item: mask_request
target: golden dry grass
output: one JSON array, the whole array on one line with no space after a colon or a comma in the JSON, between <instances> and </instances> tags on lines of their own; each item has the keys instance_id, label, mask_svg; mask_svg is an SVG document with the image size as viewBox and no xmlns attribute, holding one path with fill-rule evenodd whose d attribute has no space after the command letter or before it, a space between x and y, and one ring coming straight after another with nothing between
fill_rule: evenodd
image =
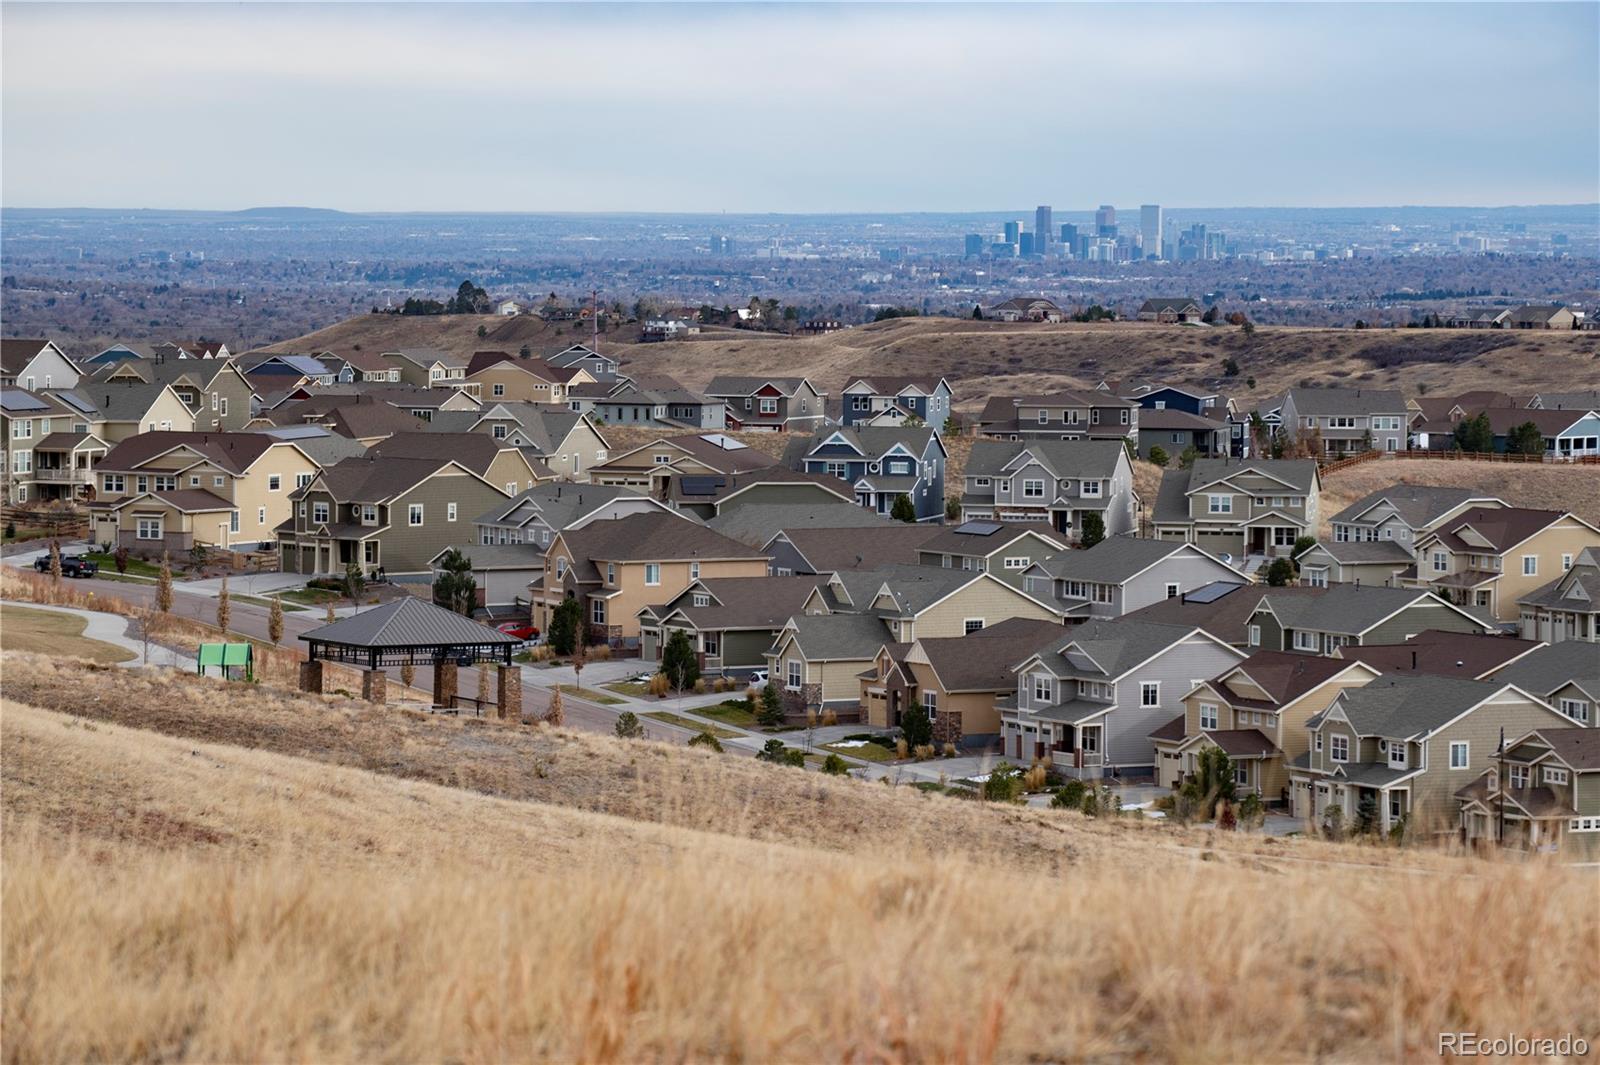
<instances>
[{"instance_id":1,"label":"golden dry grass","mask_svg":"<svg viewBox=\"0 0 1600 1065\"><path fill-rule=\"evenodd\" d=\"M103 664L127 661L134 657L129 651L115 645L83 636L87 623L82 617L7 605L0 613L0 649L10 652L22 651L83 658Z\"/></svg>"},{"instance_id":2,"label":"golden dry grass","mask_svg":"<svg viewBox=\"0 0 1600 1065\"><path fill-rule=\"evenodd\" d=\"M1589 521L1600 525L1600 466L1506 463L1412 459L1380 459L1348 467L1324 476L1322 487L1322 526L1318 535L1328 537L1330 517L1371 492L1397 484L1412 484L1466 488L1505 500L1508 505L1571 512Z\"/></svg>"},{"instance_id":3,"label":"golden dry grass","mask_svg":"<svg viewBox=\"0 0 1600 1065\"><path fill-rule=\"evenodd\" d=\"M885 1060L1373 1060L1432 1056L1438 1030L1596 1034L1600 924L1592 875L1538 864L1519 866L1372 853L1375 865L1316 863L1316 855L1366 858L1367 851L1311 845L1304 864L1238 849L1141 846L1166 833L1094 832L1078 815L1040 814L1037 822L1085 839L1097 860L1054 871L969 849L869 837L823 849L664 827L101 724L11 704L0 718L5 762L4 1016L5 1060ZM858 806L900 800L905 790L830 780ZM794 770L748 767L804 794L810 778ZM1000 815L1007 811L915 796L926 808ZM948 824L950 837L993 827L976 821ZM331 704L307 699L307 715L324 716ZM1126 838L1133 860L1113 861ZM588 767L601 775L622 757Z\"/></svg>"}]
</instances>

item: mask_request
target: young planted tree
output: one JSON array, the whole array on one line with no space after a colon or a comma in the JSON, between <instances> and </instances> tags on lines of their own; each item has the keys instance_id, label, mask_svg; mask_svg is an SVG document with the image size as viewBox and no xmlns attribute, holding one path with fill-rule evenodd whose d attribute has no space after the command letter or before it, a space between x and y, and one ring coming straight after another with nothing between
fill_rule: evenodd
<instances>
[{"instance_id":1,"label":"young planted tree","mask_svg":"<svg viewBox=\"0 0 1600 1065\"><path fill-rule=\"evenodd\" d=\"M1536 424L1531 421L1513 427L1506 435L1506 451L1513 454L1530 455L1543 455L1546 451L1544 434Z\"/></svg>"},{"instance_id":2,"label":"young planted tree","mask_svg":"<svg viewBox=\"0 0 1600 1065\"><path fill-rule=\"evenodd\" d=\"M1457 425L1454 432L1455 442L1458 449L1470 453L1488 453L1493 451L1493 431L1491 423L1486 413L1481 413L1475 417L1464 419Z\"/></svg>"},{"instance_id":3,"label":"young planted tree","mask_svg":"<svg viewBox=\"0 0 1600 1065\"><path fill-rule=\"evenodd\" d=\"M932 744L932 725L925 708L919 699L913 699L901 716L900 728L907 743L912 749Z\"/></svg>"},{"instance_id":4,"label":"young planted tree","mask_svg":"<svg viewBox=\"0 0 1600 1065\"><path fill-rule=\"evenodd\" d=\"M582 622L582 606L576 598L569 598L562 601L553 612L549 625L548 640L551 648L558 656L571 654L578 641L579 629Z\"/></svg>"},{"instance_id":5,"label":"young planted tree","mask_svg":"<svg viewBox=\"0 0 1600 1065\"><path fill-rule=\"evenodd\" d=\"M344 578L344 587L346 596L354 603L359 600L364 592L366 585L365 575L358 564L352 562L347 565Z\"/></svg>"},{"instance_id":6,"label":"young planted tree","mask_svg":"<svg viewBox=\"0 0 1600 1065\"><path fill-rule=\"evenodd\" d=\"M1286 558L1278 558L1273 561L1268 568L1267 575L1267 584L1272 587L1287 587L1295 580L1295 570L1293 562Z\"/></svg>"},{"instance_id":7,"label":"young planted tree","mask_svg":"<svg viewBox=\"0 0 1600 1065\"><path fill-rule=\"evenodd\" d=\"M231 617L231 604L229 594L229 586L228 577L223 575L219 592L216 618L218 627L226 635L228 631Z\"/></svg>"},{"instance_id":8,"label":"young planted tree","mask_svg":"<svg viewBox=\"0 0 1600 1065\"><path fill-rule=\"evenodd\" d=\"M1148 457L1150 462L1159 467L1166 467L1170 457L1164 448L1157 446L1151 446Z\"/></svg>"},{"instance_id":9,"label":"young planted tree","mask_svg":"<svg viewBox=\"0 0 1600 1065\"><path fill-rule=\"evenodd\" d=\"M630 711L623 711L619 716L615 724L614 729L616 736L623 739L633 739L644 738L644 727L635 714Z\"/></svg>"},{"instance_id":10,"label":"young planted tree","mask_svg":"<svg viewBox=\"0 0 1600 1065\"><path fill-rule=\"evenodd\" d=\"M1083 548L1091 548L1105 539L1105 527L1103 517L1097 512L1092 511L1084 515L1080 532L1080 543Z\"/></svg>"},{"instance_id":11,"label":"young planted tree","mask_svg":"<svg viewBox=\"0 0 1600 1065\"><path fill-rule=\"evenodd\" d=\"M52 539L49 548L49 571L53 587L59 588L63 578L60 546L57 540Z\"/></svg>"},{"instance_id":12,"label":"young planted tree","mask_svg":"<svg viewBox=\"0 0 1600 1065\"><path fill-rule=\"evenodd\" d=\"M337 620L333 601L329 600L326 605L324 619L326 624L332 624Z\"/></svg>"},{"instance_id":13,"label":"young planted tree","mask_svg":"<svg viewBox=\"0 0 1600 1065\"><path fill-rule=\"evenodd\" d=\"M170 614L173 603L173 594L172 579L169 556L164 551L160 569L158 574L156 594L156 605L159 612L163 614Z\"/></svg>"},{"instance_id":14,"label":"young planted tree","mask_svg":"<svg viewBox=\"0 0 1600 1065\"><path fill-rule=\"evenodd\" d=\"M284 613L281 598L273 595L270 600L268 623L268 634L271 641L276 647L281 641L284 630Z\"/></svg>"},{"instance_id":15,"label":"young planted tree","mask_svg":"<svg viewBox=\"0 0 1600 1065\"><path fill-rule=\"evenodd\" d=\"M552 691L549 704L543 720L553 727L559 727L564 724L565 718L562 692L557 688Z\"/></svg>"},{"instance_id":16,"label":"young planted tree","mask_svg":"<svg viewBox=\"0 0 1600 1065\"><path fill-rule=\"evenodd\" d=\"M700 669L695 650L684 630L674 630L663 648L661 670L679 693L694 687L695 683L700 677Z\"/></svg>"},{"instance_id":17,"label":"young planted tree","mask_svg":"<svg viewBox=\"0 0 1600 1065\"><path fill-rule=\"evenodd\" d=\"M896 497L893 503L890 515L893 520L909 523L915 522L917 518L914 505L909 495L900 492Z\"/></svg>"},{"instance_id":18,"label":"young planted tree","mask_svg":"<svg viewBox=\"0 0 1600 1065\"><path fill-rule=\"evenodd\" d=\"M1235 776L1231 760L1221 748L1210 745L1198 755L1195 773L1183 784L1182 792L1191 802L1198 818L1209 821L1214 817L1219 803L1225 801L1232 803L1235 797Z\"/></svg>"},{"instance_id":19,"label":"young planted tree","mask_svg":"<svg viewBox=\"0 0 1600 1065\"><path fill-rule=\"evenodd\" d=\"M785 712L782 694L775 681L769 680L762 691L759 710L757 714L757 722L764 727L773 728L783 726L785 718Z\"/></svg>"},{"instance_id":20,"label":"young planted tree","mask_svg":"<svg viewBox=\"0 0 1600 1065\"><path fill-rule=\"evenodd\" d=\"M476 582L472 572L472 560L458 548L452 548L442 556L439 564L440 571L433 584L433 600L435 604L469 617L476 604Z\"/></svg>"},{"instance_id":21,"label":"young planted tree","mask_svg":"<svg viewBox=\"0 0 1600 1065\"><path fill-rule=\"evenodd\" d=\"M719 739L712 733L708 731L699 731L686 744L692 747L704 747L716 753L722 753L724 749Z\"/></svg>"},{"instance_id":22,"label":"young planted tree","mask_svg":"<svg viewBox=\"0 0 1600 1065\"><path fill-rule=\"evenodd\" d=\"M130 554L125 545L119 545L113 554L112 558L116 569L119 574L125 574L128 566Z\"/></svg>"},{"instance_id":23,"label":"young planted tree","mask_svg":"<svg viewBox=\"0 0 1600 1065\"><path fill-rule=\"evenodd\" d=\"M409 688L414 686L415 676L416 671L414 663L407 661L400 666L400 678L402 683L405 687Z\"/></svg>"}]
</instances>

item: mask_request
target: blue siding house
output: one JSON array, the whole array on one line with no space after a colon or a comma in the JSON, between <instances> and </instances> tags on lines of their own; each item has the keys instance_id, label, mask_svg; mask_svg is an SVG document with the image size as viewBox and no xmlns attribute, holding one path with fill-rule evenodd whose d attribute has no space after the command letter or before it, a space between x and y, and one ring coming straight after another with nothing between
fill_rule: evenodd
<instances>
[{"instance_id":1,"label":"blue siding house","mask_svg":"<svg viewBox=\"0 0 1600 1065\"><path fill-rule=\"evenodd\" d=\"M800 470L835 477L847 482L858 504L877 513L890 514L897 496L903 494L911 498L918 521L941 521L945 511L944 478L947 453L937 430L930 427L901 428L853 426L818 434L802 452Z\"/></svg>"},{"instance_id":2,"label":"blue siding house","mask_svg":"<svg viewBox=\"0 0 1600 1065\"><path fill-rule=\"evenodd\" d=\"M851 378L842 391L841 424L848 425L898 426L910 419L916 419L926 426L941 429L951 413L952 391L943 377L896 377L863 375Z\"/></svg>"}]
</instances>

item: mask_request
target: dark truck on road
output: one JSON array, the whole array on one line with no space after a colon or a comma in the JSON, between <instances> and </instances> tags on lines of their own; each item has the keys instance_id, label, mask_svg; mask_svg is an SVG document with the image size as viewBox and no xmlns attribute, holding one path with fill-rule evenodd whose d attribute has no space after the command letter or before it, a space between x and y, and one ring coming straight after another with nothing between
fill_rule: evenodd
<instances>
[{"instance_id":1,"label":"dark truck on road","mask_svg":"<svg viewBox=\"0 0 1600 1065\"><path fill-rule=\"evenodd\" d=\"M88 578L96 576L98 572L98 563L83 556L72 556L62 555L61 560L61 568L63 576ZM34 566L38 572L47 573L50 569L50 558L47 553L35 561Z\"/></svg>"}]
</instances>

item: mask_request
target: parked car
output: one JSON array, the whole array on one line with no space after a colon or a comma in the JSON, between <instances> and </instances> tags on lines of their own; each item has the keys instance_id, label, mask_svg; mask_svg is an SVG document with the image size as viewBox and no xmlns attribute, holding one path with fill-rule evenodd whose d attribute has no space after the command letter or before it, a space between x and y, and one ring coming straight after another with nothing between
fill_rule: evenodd
<instances>
[{"instance_id":1,"label":"parked car","mask_svg":"<svg viewBox=\"0 0 1600 1065\"><path fill-rule=\"evenodd\" d=\"M511 621L500 623L497 627L498 631L505 633L525 642L536 642L540 635L540 630L529 622Z\"/></svg>"},{"instance_id":2,"label":"parked car","mask_svg":"<svg viewBox=\"0 0 1600 1065\"><path fill-rule=\"evenodd\" d=\"M62 555L61 560L61 568L63 576L84 578L93 577L98 573L98 563L83 556L70 556ZM36 571L43 573L50 571L50 556L46 553L34 562Z\"/></svg>"},{"instance_id":3,"label":"parked car","mask_svg":"<svg viewBox=\"0 0 1600 1065\"><path fill-rule=\"evenodd\" d=\"M748 684L752 687L764 687L768 680L768 671L765 669L756 669L750 675Z\"/></svg>"}]
</instances>

